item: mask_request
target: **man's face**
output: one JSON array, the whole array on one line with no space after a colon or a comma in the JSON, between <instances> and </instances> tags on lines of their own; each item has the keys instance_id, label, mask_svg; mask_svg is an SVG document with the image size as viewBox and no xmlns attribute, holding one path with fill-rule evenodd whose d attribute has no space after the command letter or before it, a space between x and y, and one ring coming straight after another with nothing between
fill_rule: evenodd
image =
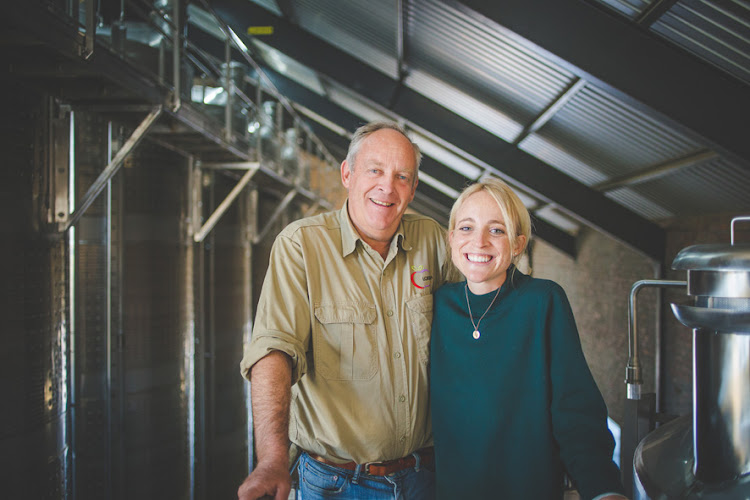
<instances>
[{"instance_id":1,"label":"man's face","mask_svg":"<svg viewBox=\"0 0 750 500\"><path fill-rule=\"evenodd\" d=\"M348 191L348 205L349 215L361 237L374 248L390 242L397 229L403 215L414 196L417 184L417 173L413 148L407 138L397 131L390 129L381 129L368 136L361 145L351 169L346 160L341 165L342 182Z\"/></svg>"}]
</instances>

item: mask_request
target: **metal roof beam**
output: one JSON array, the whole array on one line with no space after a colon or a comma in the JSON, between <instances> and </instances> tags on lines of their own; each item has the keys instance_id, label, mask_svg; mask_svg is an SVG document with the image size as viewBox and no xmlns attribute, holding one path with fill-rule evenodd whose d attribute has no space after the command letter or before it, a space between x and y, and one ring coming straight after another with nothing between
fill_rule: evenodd
<instances>
[{"instance_id":1,"label":"metal roof beam","mask_svg":"<svg viewBox=\"0 0 750 500\"><path fill-rule=\"evenodd\" d=\"M716 152L708 150L703 150L687 155L687 156L648 167L621 177L611 179L592 186L599 191L610 191L627 186L631 186L645 182L651 181L664 176L673 174L680 170L715 159L719 156Z\"/></svg>"},{"instance_id":2,"label":"metal roof beam","mask_svg":"<svg viewBox=\"0 0 750 500\"><path fill-rule=\"evenodd\" d=\"M665 13L675 4L677 3L677 0L657 0L652 3L639 15L635 21L638 24L644 27L649 27Z\"/></svg>"},{"instance_id":3,"label":"metal roof beam","mask_svg":"<svg viewBox=\"0 0 750 500\"><path fill-rule=\"evenodd\" d=\"M676 127L686 128L703 137L712 147L746 163L750 161L750 143L747 139L747 111L750 107L750 91L746 84L651 33L635 23L592 4L578 0L505 0L501 2L489 2L482 0L445 0L472 15L477 21L502 26L516 33L538 51L546 52L554 61L580 77L593 82L637 107L646 106L662 115Z\"/></svg>"},{"instance_id":4,"label":"metal roof beam","mask_svg":"<svg viewBox=\"0 0 750 500\"><path fill-rule=\"evenodd\" d=\"M519 145L525 138L534 133L542 127L586 85L586 81L580 78L578 78L569 85L567 89L542 111L533 122L526 126L513 141L513 145Z\"/></svg>"},{"instance_id":5,"label":"metal roof beam","mask_svg":"<svg viewBox=\"0 0 750 500\"><path fill-rule=\"evenodd\" d=\"M407 25L406 18L408 11L407 4L409 0L397 0L396 25L396 54L398 77L398 84L395 88L388 105L389 109L397 102L401 88L403 88L405 79L408 74L408 70L406 62L407 54L406 56Z\"/></svg>"},{"instance_id":6,"label":"metal roof beam","mask_svg":"<svg viewBox=\"0 0 750 500\"><path fill-rule=\"evenodd\" d=\"M288 21L294 24L299 24L295 9L291 0L276 0L277 5L285 17Z\"/></svg>"}]
</instances>

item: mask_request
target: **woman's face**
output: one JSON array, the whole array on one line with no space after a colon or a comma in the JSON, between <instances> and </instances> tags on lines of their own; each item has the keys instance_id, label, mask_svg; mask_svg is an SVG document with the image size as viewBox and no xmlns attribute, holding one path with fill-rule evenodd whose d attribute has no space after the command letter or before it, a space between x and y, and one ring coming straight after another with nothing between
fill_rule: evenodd
<instances>
[{"instance_id":1,"label":"woman's face","mask_svg":"<svg viewBox=\"0 0 750 500\"><path fill-rule=\"evenodd\" d=\"M516 237L515 248L511 248L504 219L498 203L485 191L478 191L467 198L456 214L456 225L449 235L452 261L465 277L472 292L476 294L484 294L495 290L503 284L506 278L506 272L510 265L514 255L523 249L526 237L522 235Z\"/></svg>"}]
</instances>

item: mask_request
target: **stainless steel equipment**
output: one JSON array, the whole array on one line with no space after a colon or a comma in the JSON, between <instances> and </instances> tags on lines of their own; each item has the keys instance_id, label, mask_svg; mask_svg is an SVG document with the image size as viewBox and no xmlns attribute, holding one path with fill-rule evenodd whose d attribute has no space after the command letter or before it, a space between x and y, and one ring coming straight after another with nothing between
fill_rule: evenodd
<instances>
[{"instance_id":1,"label":"stainless steel equipment","mask_svg":"<svg viewBox=\"0 0 750 500\"><path fill-rule=\"evenodd\" d=\"M645 437L636 450L634 460L637 487L636 498L667 499L750 499L750 244L734 244L735 223L750 217L739 217L731 221L731 244L694 245L681 250L673 262L673 269L687 271L687 290L693 304L672 304L672 309L678 321L693 329L693 414L669 422Z\"/></svg>"}]
</instances>

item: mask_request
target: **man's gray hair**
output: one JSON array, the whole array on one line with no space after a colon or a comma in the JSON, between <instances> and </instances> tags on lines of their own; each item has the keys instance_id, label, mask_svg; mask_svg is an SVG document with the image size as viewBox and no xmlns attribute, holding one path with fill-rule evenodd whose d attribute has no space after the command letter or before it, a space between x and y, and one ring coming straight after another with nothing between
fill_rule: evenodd
<instances>
[{"instance_id":1,"label":"man's gray hair","mask_svg":"<svg viewBox=\"0 0 750 500\"><path fill-rule=\"evenodd\" d=\"M356 156L360 149L362 144L367 137L375 132L384 129L389 129L397 131L407 138L412 146L414 153L416 169L418 172L422 158L422 154L418 145L411 140L406 131L402 126L395 122L385 121L374 121L358 128L354 133L350 143L346 158L347 163L350 171L352 171L355 164Z\"/></svg>"}]
</instances>

